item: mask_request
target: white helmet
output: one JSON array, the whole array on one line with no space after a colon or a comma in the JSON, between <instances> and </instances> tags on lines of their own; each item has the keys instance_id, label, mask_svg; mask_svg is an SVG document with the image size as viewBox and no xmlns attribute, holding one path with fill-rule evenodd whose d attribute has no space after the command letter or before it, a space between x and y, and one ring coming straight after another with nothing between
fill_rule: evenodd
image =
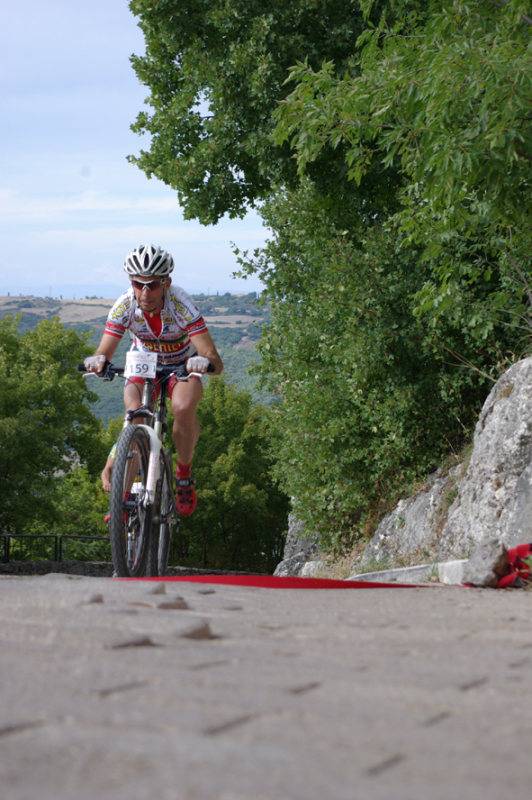
<instances>
[{"instance_id":1,"label":"white helmet","mask_svg":"<svg viewBox=\"0 0 532 800\"><path fill-rule=\"evenodd\" d=\"M124 264L124 269L128 275L153 276L166 276L170 274L174 267L173 257L166 251L159 247L151 245L142 245L131 251L126 257Z\"/></svg>"}]
</instances>

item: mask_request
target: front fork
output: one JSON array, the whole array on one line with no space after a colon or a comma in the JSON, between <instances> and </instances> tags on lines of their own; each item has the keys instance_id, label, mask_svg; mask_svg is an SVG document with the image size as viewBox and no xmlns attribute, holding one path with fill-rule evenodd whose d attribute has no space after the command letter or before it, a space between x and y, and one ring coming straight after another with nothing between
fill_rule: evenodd
<instances>
[{"instance_id":1,"label":"front fork","mask_svg":"<svg viewBox=\"0 0 532 800\"><path fill-rule=\"evenodd\" d=\"M160 424L157 420L154 428L143 424L139 426L146 431L150 440L150 450L146 483L145 494L142 502L143 506L153 505L155 499L157 482L160 476L160 467L161 461L160 457L162 445L159 435L160 431Z\"/></svg>"},{"instance_id":2,"label":"front fork","mask_svg":"<svg viewBox=\"0 0 532 800\"><path fill-rule=\"evenodd\" d=\"M146 483L144 496L142 500L142 504L145 508L149 505L153 505L155 499L157 482L160 476L160 456L162 445L161 436L162 438L163 423L156 416L153 427L145 424L137 424L148 434L150 441L150 450ZM149 409L149 402L151 398L151 386L147 380L143 388L142 408ZM126 417L124 421L124 427L132 423L126 412Z\"/></svg>"},{"instance_id":3,"label":"front fork","mask_svg":"<svg viewBox=\"0 0 532 800\"><path fill-rule=\"evenodd\" d=\"M136 427L143 429L148 435L150 442L150 449L146 482L144 496L141 504L145 507L154 503L157 482L160 476L160 457L162 446L161 438L162 426L160 421L156 420L153 429L150 425L138 424ZM129 421L125 424L132 424Z\"/></svg>"}]
</instances>

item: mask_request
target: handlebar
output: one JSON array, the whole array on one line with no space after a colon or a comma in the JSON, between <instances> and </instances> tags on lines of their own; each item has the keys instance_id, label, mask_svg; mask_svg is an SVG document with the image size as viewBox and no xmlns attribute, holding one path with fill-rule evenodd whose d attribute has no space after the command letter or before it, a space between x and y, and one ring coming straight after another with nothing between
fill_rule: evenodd
<instances>
[{"instance_id":1,"label":"handlebar","mask_svg":"<svg viewBox=\"0 0 532 800\"><path fill-rule=\"evenodd\" d=\"M112 381L116 375L123 375L125 371L123 367L117 367L109 361L106 361L103 368L99 373L90 371L88 371L83 363L77 365L77 370L87 376L91 376L93 375L107 381Z\"/></svg>"},{"instance_id":2,"label":"handlebar","mask_svg":"<svg viewBox=\"0 0 532 800\"><path fill-rule=\"evenodd\" d=\"M106 361L101 372L97 373L87 371L84 364L78 364L77 370L87 376L93 375L101 378L106 381L113 381L116 375L123 376L126 368L115 366L111 361ZM156 367L156 371L157 377L166 378L173 374L178 378L184 379L193 376L202 378L202 373L192 372L187 371L184 363L179 365L161 365ZM207 372L211 373L214 372L214 367L210 363Z\"/></svg>"}]
</instances>

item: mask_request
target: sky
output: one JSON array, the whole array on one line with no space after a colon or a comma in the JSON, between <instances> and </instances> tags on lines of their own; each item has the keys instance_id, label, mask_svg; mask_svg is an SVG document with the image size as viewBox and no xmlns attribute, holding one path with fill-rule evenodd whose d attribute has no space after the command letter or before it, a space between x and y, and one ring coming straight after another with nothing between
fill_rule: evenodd
<instances>
[{"instance_id":1,"label":"sky","mask_svg":"<svg viewBox=\"0 0 532 800\"><path fill-rule=\"evenodd\" d=\"M176 265L173 281L190 293L245 292L260 290L259 279L232 279L236 266L231 243L245 250L262 245L267 235L259 217L253 211L243 220L224 219L215 227L184 220L174 191L127 162L126 156L147 148L148 140L130 132L130 126L143 106L149 89L139 83L129 61L130 53L143 54L144 38L125 0L19 0L4 7L0 32L0 294L29 294L72 297L90 295L113 297L126 288L122 266L126 253L141 243L157 244L172 252Z\"/></svg>"}]
</instances>

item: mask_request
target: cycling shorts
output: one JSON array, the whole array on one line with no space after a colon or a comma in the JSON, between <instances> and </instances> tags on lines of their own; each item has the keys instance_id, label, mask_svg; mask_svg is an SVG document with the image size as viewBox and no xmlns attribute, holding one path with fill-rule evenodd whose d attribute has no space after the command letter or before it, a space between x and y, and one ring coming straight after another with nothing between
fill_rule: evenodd
<instances>
[{"instance_id":1,"label":"cycling shorts","mask_svg":"<svg viewBox=\"0 0 532 800\"><path fill-rule=\"evenodd\" d=\"M174 389L177 384L183 380L201 380L201 379L193 375L185 379L178 379L175 375L171 375L167 380L167 396L171 398ZM139 391L142 391L141 387L145 384L145 379L140 377L131 377L126 380L125 385L126 386L130 384L135 384L139 385ZM160 379L156 379L153 384L152 397L152 402L155 402L159 396L160 392Z\"/></svg>"}]
</instances>

